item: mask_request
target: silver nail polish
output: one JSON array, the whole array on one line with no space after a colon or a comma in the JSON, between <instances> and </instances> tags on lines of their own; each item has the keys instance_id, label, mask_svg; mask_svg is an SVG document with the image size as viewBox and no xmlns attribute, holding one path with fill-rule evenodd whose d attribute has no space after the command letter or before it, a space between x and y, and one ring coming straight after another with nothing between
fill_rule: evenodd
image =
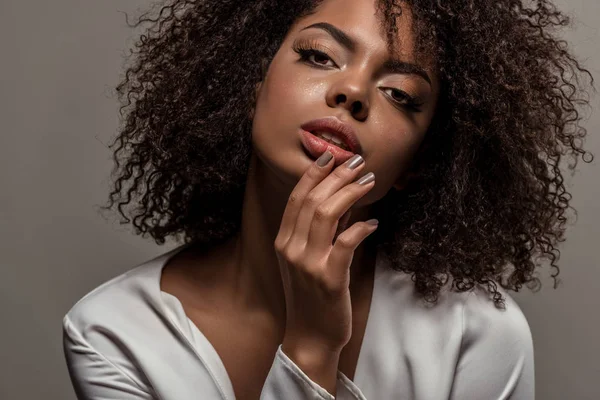
<instances>
[{"instance_id":1,"label":"silver nail polish","mask_svg":"<svg viewBox=\"0 0 600 400\"><path fill-rule=\"evenodd\" d=\"M363 185L367 184L371 182L375 179L375 176L373 172L369 172L358 180L356 182L361 185Z\"/></svg>"},{"instance_id":2,"label":"silver nail polish","mask_svg":"<svg viewBox=\"0 0 600 400\"><path fill-rule=\"evenodd\" d=\"M364 162L364 159L359 154L355 154L354 156L347 161L347 167L352 170L353 169L354 169Z\"/></svg>"}]
</instances>

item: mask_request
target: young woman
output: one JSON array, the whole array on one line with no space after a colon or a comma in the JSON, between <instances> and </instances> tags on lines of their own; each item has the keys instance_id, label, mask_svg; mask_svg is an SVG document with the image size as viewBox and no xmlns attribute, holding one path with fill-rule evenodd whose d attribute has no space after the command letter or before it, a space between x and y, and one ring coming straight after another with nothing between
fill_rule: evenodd
<instances>
[{"instance_id":1,"label":"young woman","mask_svg":"<svg viewBox=\"0 0 600 400\"><path fill-rule=\"evenodd\" d=\"M548 30L569 20L548 1L539 0L531 9L518 0L393 1L389 0L257 1L174 1L163 7L156 18L141 17L139 23L154 22L137 43L134 61L119 87L126 121L114 144L118 176L109 200L141 234L149 234L161 245L167 237L183 238L183 244L105 283L84 296L64 317L64 348L71 379L79 399L370 399L465 400L534 399L534 360L531 332L523 313L506 291L538 284L533 256L549 256L558 275L555 244L562 238L569 199L559 167L561 156L585 154L578 141L586 131L576 125L580 89L564 79L564 71L587 72Z\"/></svg>"}]
</instances>

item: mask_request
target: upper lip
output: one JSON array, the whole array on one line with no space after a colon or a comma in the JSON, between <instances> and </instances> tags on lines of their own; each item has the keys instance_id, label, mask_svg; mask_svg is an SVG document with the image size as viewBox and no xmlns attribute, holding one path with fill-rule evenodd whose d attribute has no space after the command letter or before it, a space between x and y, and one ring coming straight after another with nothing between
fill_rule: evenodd
<instances>
[{"instance_id":1,"label":"upper lip","mask_svg":"<svg viewBox=\"0 0 600 400\"><path fill-rule=\"evenodd\" d=\"M301 128L308 132L321 131L328 132L335 135L344 141L344 142L353 153L358 154L362 154L362 148L354 129L350 124L342 121L336 117L327 117L313 120L301 125Z\"/></svg>"}]
</instances>

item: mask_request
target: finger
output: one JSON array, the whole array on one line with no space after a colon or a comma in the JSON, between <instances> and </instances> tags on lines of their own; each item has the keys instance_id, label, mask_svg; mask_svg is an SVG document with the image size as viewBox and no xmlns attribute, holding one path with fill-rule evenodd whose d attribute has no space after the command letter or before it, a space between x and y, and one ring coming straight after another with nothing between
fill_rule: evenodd
<instances>
[{"instance_id":1,"label":"finger","mask_svg":"<svg viewBox=\"0 0 600 400\"><path fill-rule=\"evenodd\" d=\"M320 157L311 164L292 191L288 199L281 221L279 230L275 242L275 247L283 248L287 243L294 230L295 225L302 205L307 194L323 180L330 172L334 163L334 157L332 157L327 164L321 167L318 164ZM322 157L327 153L332 154L327 150Z\"/></svg>"},{"instance_id":2,"label":"finger","mask_svg":"<svg viewBox=\"0 0 600 400\"><path fill-rule=\"evenodd\" d=\"M348 222L352 213L352 208L351 208L343 214L339 221L337 225L336 230L334 237L334 239L343 231L348 227Z\"/></svg>"},{"instance_id":3,"label":"finger","mask_svg":"<svg viewBox=\"0 0 600 400\"><path fill-rule=\"evenodd\" d=\"M331 230L338 221L339 217L335 219L330 218L330 216L321 214L315 215L317 209L325 202L335 194L350 184L365 166L364 160L357 167L354 162L355 168L353 169L348 168L352 165L352 160L348 160L343 164L339 166L312 190L307 194L298 216L292 235L299 243L307 244L311 228L312 222L315 217L321 219L327 219L327 233L331 233L331 238L328 245L331 245L333 233Z\"/></svg>"},{"instance_id":4,"label":"finger","mask_svg":"<svg viewBox=\"0 0 600 400\"><path fill-rule=\"evenodd\" d=\"M374 174L370 172L356 181L346 186L333 195L317 208L312 219L309 233L307 241L307 247L314 249L317 253L331 250L333 240L340 223L343 214L349 211L354 204L374 187ZM363 185L357 182L368 182Z\"/></svg>"},{"instance_id":5,"label":"finger","mask_svg":"<svg viewBox=\"0 0 600 400\"><path fill-rule=\"evenodd\" d=\"M377 229L377 225L373 225L365 221L361 221L354 224L349 228L341 233L337 238L331 251L327 264L327 269L324 274L330 282L340 282L344 287L338 288L341 290L346 289L349 284L350 268L356 248L372 233ZM368 221L377 221L375 218Z\"/></svg>"}]
</instances>

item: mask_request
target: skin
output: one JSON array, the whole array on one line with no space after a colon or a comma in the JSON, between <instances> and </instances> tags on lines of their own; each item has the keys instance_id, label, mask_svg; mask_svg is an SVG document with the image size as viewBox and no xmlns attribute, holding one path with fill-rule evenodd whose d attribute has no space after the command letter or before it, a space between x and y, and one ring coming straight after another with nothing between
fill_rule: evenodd
<instances>
[{"instance_id":1,"label":"skin","mask_svg":"<svg viewBox=\"0 0 600 400\"><path fill-rule=\"evenodd\" d=\"M398 24L403 47L399 54L390 55L375 12L375 3L370 0L325 0L311 16L298 21L292 26L268 68L264 80L257 85L257 101L253 114L252 155L244 199L241 228L237 236L218 248L202 253L192 248L178 254L163 270L160 288L179 297L186 312L211 341L226 366L238 398L257 398L279 344L284 342L284 351L313 379L335 395L335 372L338 367L352 380L371 299L375 256L372 250L357 243L348 271L348 303L352 298L352 337L332 356L308 357L306 352L296 352L301 341L289 342L290 322L286 313L286 291L280 272L280 261L274 245L279 236L282 251L294 224L290 222L285 235L278 235L285 225L282 221L290 195L315 162L303 152L298 131L301 124L316 118L335 116L353 126L362 145L365 163L355 171L335 175L332 161L322 175L306 178L302 196L321 182L320 191L330 199L337 195L336 210L352 206L347 232L354 230L354 237L364 239L365 225L355 223L369 219L369 207L392 189L401 190L411 177L410 167L434 114L440 84L430 61L414 59L410 11L406 8ZM431 78L432 84L417 75L384 72L380 67L391 56L422 65ZM301 29L317 22L327 22L344 31L358 42L354 52L345 48L323 29ZM292 47L299 41L318 45L320 51L325 47L328 58L308 57L325 67L302 61ZM415 112L393 102L391 88L402 90L419 99L421 112ZM375 183L364 189L342 190L370 171L375 174ZM305 227L313 218L314 210L301 213ZM232 338L231 333L244 329L244 338ZM341 332L329 332L331 338ZM288 285L287 302L291 298ZM240 354L248 354L246 362ZM344 264L338 260L336 268Z\"/></svg>"}]
</instances>

